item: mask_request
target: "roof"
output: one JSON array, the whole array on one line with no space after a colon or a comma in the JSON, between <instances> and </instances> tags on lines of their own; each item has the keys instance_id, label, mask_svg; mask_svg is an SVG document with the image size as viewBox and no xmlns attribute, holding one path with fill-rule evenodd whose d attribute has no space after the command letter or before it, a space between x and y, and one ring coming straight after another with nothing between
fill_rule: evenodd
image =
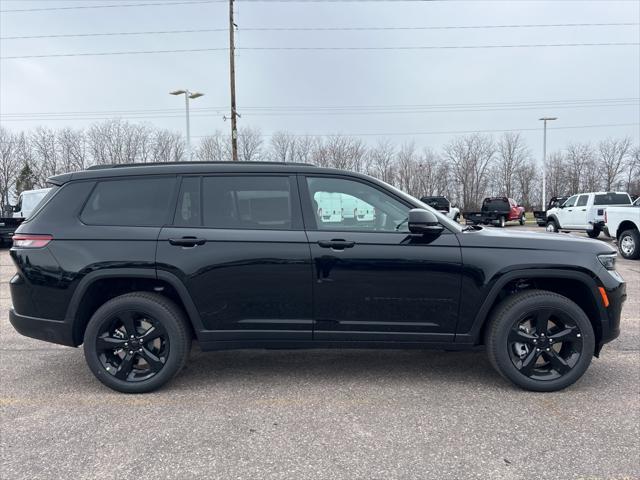
<instances>
[{"instance_id":1,"label":"roof","mask_svg":"<svg viewBox=\"0 0 640 480\"><path fill-rule=\"evenodd\" d=\"M90 167L86 170L58 175L49 178L48 181L56 185L60 185L73 180L83 180L103 178L150 175L172 175L222 173L296 173L300 172L331 173L343 174L347 172L341 170L319 167L310 164L286 162L168 162L166 163L148 163L104 165ZM359 176L359 174L348 172L353 175Z\"/></svg>"}]
</instances>

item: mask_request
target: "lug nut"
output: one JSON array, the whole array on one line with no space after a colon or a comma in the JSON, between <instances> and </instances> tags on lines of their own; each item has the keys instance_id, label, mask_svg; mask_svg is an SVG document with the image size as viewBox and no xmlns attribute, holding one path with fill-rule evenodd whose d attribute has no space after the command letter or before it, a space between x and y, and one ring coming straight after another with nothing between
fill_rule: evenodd
<instances>
[{"instance_id":1,"label":"lug nut","mask_svg":"<svg viewBox=\"0 0 640 480\"><path fill-rule=\"evenodd\" d=\"M579 339L581 336L581 334L579 333L576 335Z\"/></svg>"},{"instance_id":2,"label":"lug nut","mask_svg":"<svg viewBox=\"0 0 640 480\"><path fill-rule=\"evenodd\" d=\"M539 352L540 352L540 348L536 348L536 351Z\"/></svg>"},{"instance_id":3,"label":"lug nut","mask_svg":"<svg viewBox=\"0 0 640 480\"><path fill-rule=\"evenodd\" d=\"M134 353L131 349L129 352L130 356L131 355Z\"/></svg>"},{"instance_id":4,"label":"lug nut","mask_svg":"<svg viewBox=\"0 0 640 480\"><path fill-rule=\"evenodd\" d=\"M551 350L548 348L545 350L548 352Z\"/></svg>"},{"instance_id":5,"label":"lug nut","mask_svg":"<svg viewBox=\"0 0 640 480\"><path fill-rule=\"evenodd\" d=\"M128 342L125 342L124 345L126 347L128 347Z\"/></svg>"},{"instance_id":6,"label":"lug nut","mask_svg":"<svg viewBox=\"0 0 640 480\"><path fill-rule=\"evenodd\" d=\"M138 350L141 354L143 351L143 349L141 348Z\"/></svg>"},{"instance_id":7,"label":"lug nut","mask_svg":"<svg viewBox=\"0 0 640 480\"><path fill-rule=\"evenodd\" d=\"M534 344L537 344L537 340L535 338L533 341Z\"/></svg>"}]
</instances>

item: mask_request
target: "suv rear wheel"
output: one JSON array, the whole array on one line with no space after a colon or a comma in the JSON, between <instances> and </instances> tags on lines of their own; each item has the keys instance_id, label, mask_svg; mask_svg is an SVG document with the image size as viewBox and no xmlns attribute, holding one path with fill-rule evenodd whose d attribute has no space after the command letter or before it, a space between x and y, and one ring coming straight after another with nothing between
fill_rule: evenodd
<instances>
[{"instance_id":1,"label":"suv rear wheel","mask_svg":"<svg viewBox=\"0 0 640 480\"><path fill-rule=\"evenodd\" d=\"M173 378L183 367L188 357L191 343L191 337L184 314L176 304L161 295L145 292L136 292L113 298L100 307L91 318L86 330L84 340L84 352L87 363L96 378L112 389L127 393L142 393L157 389Z\"/></svg>"},{"instance_id":2,"label":"suv rear wheel","mask_svg":"<svg viewBox=\"0 0 640 480\"><path fill-rule=\"evenodd\" d=\"M582 376L590 364L595 345L595 339L591 323L582 309L568 298L549 291L539 290L529 290L514 295L504 300L493 312L486 332L485 339L489 360L497 371L504 377L524 389L535 391L555 391L568 387Z\"/></svg>"}]
</instances>

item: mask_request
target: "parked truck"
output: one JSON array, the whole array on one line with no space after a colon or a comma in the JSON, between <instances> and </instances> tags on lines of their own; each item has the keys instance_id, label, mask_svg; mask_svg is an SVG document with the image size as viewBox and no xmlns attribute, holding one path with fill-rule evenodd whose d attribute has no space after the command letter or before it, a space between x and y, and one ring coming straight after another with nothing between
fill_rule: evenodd
<instances>
[{"instance_id":1,"label":"parked truck","mask_svg":"<svg viewBox=\"0 0 640 480\"><path fill-rule=\"evenodd\" d=\"M624 258L631 259L640 259L640 198L635 200L632 206L627 206L607 207L604 217L605 224L604 231L607 236L616 238L619 252Z\"/></svg>"},{"instance_id":2,"label":"parked truck","mask_svg":"<svg viewBox=\"0 0 640 480\"><path fill-rule=\"evenodd\" d=\"M546 230L550 232L567 231L579 231L586 232L590 238L597 238L603 230L605 225L605 211L611 206L631 205L632 201L628 193L624 192L591 192L574 195L560 206L547 211L547 223Z\"/></svg>"},{"instance_id":3,"label":"parked truck","mask_svg":"<svg viewBox=\"0 0 640 480\"><path fill-rule=\"evenodd\" d=\"M517 221L523 226L526 220L524 207L520 206L514 199L505 197L488 197L484 199L480 212L463 212L463 216L467 225L475 225L479 224L490 225L495 225L500 227L504 227L508 221Z\"/></svg>"},{"instance_id":4,"label":"parked truck","mask_svg":"<svg viewBox=\"0 0 640 480\"><path fill-rule=\"evenodd\" d=\"M22 192L19 196L15 206L8 205L0 216L0 246L11 243L13 235L18 226L32 213L49 191L50 187L45 189L27 190Z\"/></svg>"},{"instance_id":5,"label":"parked truck","mask_svg":"<svg viewBox=\"0 0 640 480\"><path fill-rule=\"evenodd\" d=\"M556 197L555 196L550 199L546 210L534 210L533 213L535 219L538 226L545 227L547 223L547 213L548 211L561 205L569 198L568 196Z\"/></svg>"},{"instance_id":6,"label":"parked truck","mask_svg":"<svg viewBox=\"0 0 640 480\"><path fill-rule=\"evenodd\" d=\"M459 208L453 205L447 197L443 196L426 196L421 198L421 201L455 221L459 222L460 212Z\"/></svg>"}]
</instances>

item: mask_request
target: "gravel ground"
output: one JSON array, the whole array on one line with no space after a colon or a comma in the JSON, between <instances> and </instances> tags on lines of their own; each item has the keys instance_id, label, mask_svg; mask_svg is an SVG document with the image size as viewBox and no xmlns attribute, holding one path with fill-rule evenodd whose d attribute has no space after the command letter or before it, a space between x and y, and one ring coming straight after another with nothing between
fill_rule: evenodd
<instances>
[{"instance_id":1,"label":"gravel ground","mask_svg":"<svg viewBox=\"0 0 640 480\"><path fill-rule=\"evenodd\" d=\"M640 479L640 261L619 261L619 270L628 282L629 299L624 307L621 338L606 346L579 383L564 391L550 394L527 393L509 385L492 370L483 352L459 352L343 350L199 352L196 347L186 370L167 387L156 393L138 396L117 394L100 385L85 366L82 350L56 346L19 336L8 323L9 295L8 282L14 271L6 249L0 253L0 479L115 478L157 479L223 478L368 479L411 478L574 479Z\"/></svg>"}]
</instances>

